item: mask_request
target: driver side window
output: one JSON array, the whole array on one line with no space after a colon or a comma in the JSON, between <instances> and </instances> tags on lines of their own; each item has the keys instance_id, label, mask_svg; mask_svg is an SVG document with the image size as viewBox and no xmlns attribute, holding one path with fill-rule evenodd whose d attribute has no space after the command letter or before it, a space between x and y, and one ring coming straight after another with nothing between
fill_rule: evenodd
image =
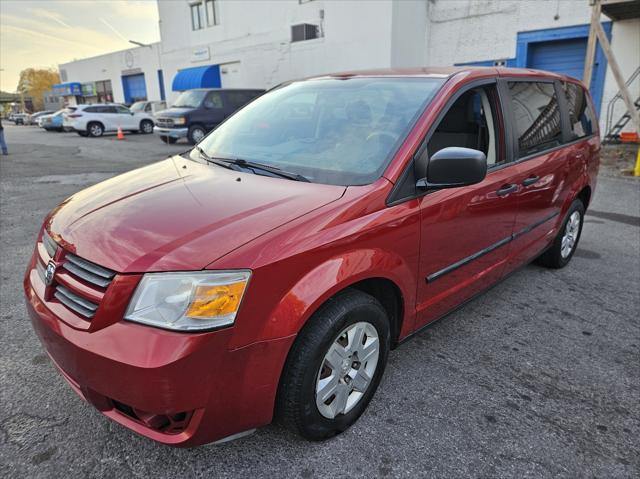
<instances>
[{"instance_id":1,"label":"driver side window","mask_svg":"<svg viewBox=\"0 0 640 479\"><path fill-rule=\"evenodd\" d=\"M222 109L223 105L222 94L218 91L213 91L208 93L206 99L205 97L204 104L205 108L210 109Z\"/></svg>"},{"instance_id":2,"label":"driver side window","mask_svg":"<svg viewBox=\"0 0 640 479\"><path fill-rule=\"evenodd\" d=\"M449 147L463 147L481 151L487 156L487 164L489 168L504 162L505 158L504 150L502 151L498 127L500 119L497 90L495 84L472 89L462 94L447 111L429 140L427 148L430 156L442 149Z\"/></svg>"}]
</instances>

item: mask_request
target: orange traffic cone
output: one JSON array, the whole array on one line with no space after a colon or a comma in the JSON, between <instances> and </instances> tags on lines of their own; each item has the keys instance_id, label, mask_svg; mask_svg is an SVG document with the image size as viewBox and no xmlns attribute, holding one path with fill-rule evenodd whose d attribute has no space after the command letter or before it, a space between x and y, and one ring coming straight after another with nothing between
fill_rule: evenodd
<instances>
[{"instance_id":1,"label":"orange traffic cone","mask_svg":"<svg viewBox=\"0 0 640 479\"><path fill-rule=\"evenodd\" d=\"M125 138L122 130L120 126L119 125L117 132L117 139L120 140L124 140L124 138Z\"/></svg>"}]
</instances>

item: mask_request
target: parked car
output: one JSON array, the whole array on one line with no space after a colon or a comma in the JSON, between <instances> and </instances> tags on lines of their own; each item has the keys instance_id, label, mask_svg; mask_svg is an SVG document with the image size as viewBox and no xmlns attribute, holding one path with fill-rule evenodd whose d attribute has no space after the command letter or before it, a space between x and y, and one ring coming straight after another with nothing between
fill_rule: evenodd
<instances>
[{"instance_id":1,"label":"parked car","mask_svg":"<svg viewBox=\"0 0 640 479\"><path fill-rule=\"evenodd\" d=\"M92 105L79 105L72 107L68 107L63 115L63 126L71 130L75 131L82 136L100 137L106 132L115 132L119 128L124 131L139 132L148 134L153 132L153 117L145 112L133 112L128 108L122 105L116 104L94 104Z\"/></svg>"},{"instance_id":2,"label":"parked car","mask_svg":"<svg viewBox=\"0 0 640 479\"><path fill-rule=\"evenodd\" d=\"M598 125L589 93L579 80L529 69L463 68L370 71L294 81L270 91L228 119L190 151L108 180L71 196L46 217L23 283L32 324L51 358L73 389L109 418L149 438L171 445L191 446L240 435L269 423L275 415L307 439L322 440L346 430L362 414L378 387L391 349L532 260L551 268L566 267L577 249L585 214L596 185L600 146Z\"/></svg>"},{"instance_id":3,"label":"parked car","mask_svg":"<svg viewBox=\"0 0 640 479\"><path fill-rule=\"evenodd\" d=\"M26 113L14 113L11 118L11 122L12 121L17 125L24 125L28 123L29 119L29 115Z\"/></svg>"},{"instance_id":4,"label":"parked car","mask_svg":"<svg viewBox=\"0 0 640 479\"><path fill-rule=\"evenodd\" d=\"M181 93L174 104L169 109L156 113L154 131L165 143L174 143L181 138L186 138L192 144L196 144L210 131L225 120L229 116L257 97L264 93L264 90L231 89L193 89Z\"/></svg>"},{"instance_id":5,"label":"parked car","mask_svg":"<svg viewBox=\"0 0 640 479\"><path fill-rule=\"evenodd\" d=\"M149 114L153 116L158 112L166 109L166 101L140 101L133 103L130 107L131 112L144 112Z\"/></svg>"},{"instance_id":6,"label":"parked car","mask_svg":"<svg viewBox=\"0 0 640 479\"><path fill-rule=\"evenodd\" d=\"M67 109L61 109L53 114L41 116L39 119L40 125L43 128L48 131L56 131L60 132L64 131L63 119L63 115L66 113Z\"/></svg>"},{"instance_id":7,"label":"parked car","mask_svg":"<svg viewBox=\"0 0 640 479\"><path fill-rule=\"evenodd\" d=\"M26 123L30 125L38 125L38 122L39 118L45 115L53 114L55 112L50 110L47 110L43 111L35 112L27 117Z\"/></svg>"}]
</instances>

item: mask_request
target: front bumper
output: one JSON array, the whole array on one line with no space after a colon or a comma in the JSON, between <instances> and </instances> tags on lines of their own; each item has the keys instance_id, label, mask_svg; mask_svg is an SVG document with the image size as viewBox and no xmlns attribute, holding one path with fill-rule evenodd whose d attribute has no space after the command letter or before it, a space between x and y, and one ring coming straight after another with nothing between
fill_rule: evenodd
<instances>
[{"instance_id":1,"label":"front bumper","mask_svg":"<svg viewBox=\"0 0 640 479\"><path fill-rule=\"evenodd\" d=\"M180 128L166 128L154 126L153 132L160 136L164 136L177 139L186 138L188 133L188 127Z\"/></svg>"},{"instance_id":2,"label":"front bumper","mask_svg":"<svg viewBox=\"0 0 640 479\"><path fill-rule=\"evenodd\" d=\"M27 308L33 327L51 359L74 390L106 416L135 432L165 444L188 447L215 441L271 422L279 377L293 337L258 342L231 351L228 347L234 328L195 334L176 333L120 320L102 329L91 332L74 328L55 316L31 285L34 275L30 269L24 282Z\"/></svg>"}]
</instances>

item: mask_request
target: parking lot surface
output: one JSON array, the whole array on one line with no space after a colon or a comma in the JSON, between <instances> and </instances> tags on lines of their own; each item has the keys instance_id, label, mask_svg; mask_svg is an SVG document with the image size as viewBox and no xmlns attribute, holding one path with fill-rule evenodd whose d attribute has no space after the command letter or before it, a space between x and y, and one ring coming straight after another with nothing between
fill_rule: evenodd
<instances>
[{"instance_id":1,"label":"parking lot surface","mask_svg":"<svg viewBox=\"0 0 640 479\"><path fill-rule=\"evenodd\" d=\"M22 299L22 277L44 215L72 193L104 179L187 149L185 144L165 145L155 136L129 135L121 142L112 136L96 139L9 125L4 129L11 155L0 158L1 325L0 348L0 477L367 477L640 477L640 181L602 172L579 247L568 268L552 271L531 264L452 315L423 331L391 353L384 381L367 411L349 431L324 443L308 443L274 424L248 438L218 446L210 445L189 450L169 448L142 438L105 418L75 395L50 363L31 328Z\"/></svg>"}]
</instances>

